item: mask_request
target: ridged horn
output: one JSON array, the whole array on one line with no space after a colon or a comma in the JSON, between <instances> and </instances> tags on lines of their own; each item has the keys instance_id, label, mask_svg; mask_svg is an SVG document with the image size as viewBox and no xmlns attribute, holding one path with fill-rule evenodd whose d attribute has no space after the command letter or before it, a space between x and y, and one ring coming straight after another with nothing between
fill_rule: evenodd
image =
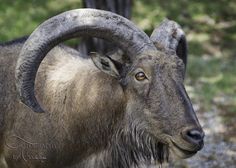
<instances>
[{"instance_id":1,"label":"ridged horn","mask_svg":"<svg viewBox=\"0 0 236 168\"><path fill-rule=\"evenodd\" d=\"M154 44L158 50L167 51L174 51L178 57L180 57L183 61L186 67L187 61L187 45L186 41L185 34L180 25L173 21L166 19L156 28L155 28L153 32L150 37L151 40Z\"/></svg>"},{"instance_id":2,"label":"ridged horn","mask_svg":"<svg viewBox=\"0 0 236 168\"><path fill-rule=\"evenodd\" d=\"M36 75L39 65L49 51L58 44L68 39L80 36L91 36L101 38L113 42L118 46L129 56L131 61L141 54L148 50L157 50L148 36L131 22L125 18L116 14L106 11L91 9L77 9L62 13L49 19L43 23L33 32L25 43L21 51L17 62L15 75L16 79L16 86L22 102L36 112L44 112L44 111L39 104L35 96L34 89Z\"/></svg>"}]
</instances>

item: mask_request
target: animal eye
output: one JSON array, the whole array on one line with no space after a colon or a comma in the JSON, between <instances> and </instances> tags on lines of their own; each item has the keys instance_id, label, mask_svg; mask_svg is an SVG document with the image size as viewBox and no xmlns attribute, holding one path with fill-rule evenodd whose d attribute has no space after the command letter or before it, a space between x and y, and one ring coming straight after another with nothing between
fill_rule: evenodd
<instances>
[{"instance_id":1,"label":"animal eye","mask_svg":"<svg viewBox=\"0 0 236 168\"><path fill-rule=\"evenodd\" d=\"M146 75L142 72L138 72L135 76L135 77L138 81L142 81L146 79Z\"/></svg>"}]
</instances>

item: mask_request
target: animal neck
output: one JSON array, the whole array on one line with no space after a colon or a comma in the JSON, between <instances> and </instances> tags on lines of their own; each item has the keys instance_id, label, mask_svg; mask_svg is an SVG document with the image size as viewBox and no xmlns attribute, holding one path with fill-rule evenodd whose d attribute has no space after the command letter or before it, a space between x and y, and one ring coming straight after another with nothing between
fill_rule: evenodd
<instances>
[{"instance_id":1,"label":"animal neck","mask_svg":"<svg viewBox=\"0 0 236 168\"><path fill-rule=\"evenodd\" d=\"M68 149L70 149L68 156L75 156L80 161L94 153L98 153L98 151L104 150L108 145L109 140L112 136L118 121L120 121L123 116L124 108L124 98L123 91L117 80L96 69L91 61L78 58L69 58L66 60L54 58L56 61L45 60L44 64L40 68L41 71L38 74L38 81L42 82L36 82L38 90L36 90L39 99L44 106L45 109L50 112L51 120L50 124L55 131L54 132L58 131L63 138L68 140L68 144L62 143ZM61 137L55 137L55 139L60 141ZM45 86L39 83L45 83ZM49 69L45 73L45 69Z\"/></svg>"},{"instance_id":2,"label":"animal neck","mask_svg":"<svg viewBox=\"0 0 236 168\"><path fill-rule=\"evenodd\" d=\"M132 168L144 167L148 167L152 165L161 165L163 162L168 161L168 147L160 142L156 142L153 137L151 137L143 131L139 131L136 127L134 130L129 130L122 129L118 130L116 135L114 135L109 146L106 150L101 151L100 153L94 154L86 159L86 161L83 161L81 167L111 168L109 167L117 168L127 168L134 167Z\"/></svg>"}]
</instances>

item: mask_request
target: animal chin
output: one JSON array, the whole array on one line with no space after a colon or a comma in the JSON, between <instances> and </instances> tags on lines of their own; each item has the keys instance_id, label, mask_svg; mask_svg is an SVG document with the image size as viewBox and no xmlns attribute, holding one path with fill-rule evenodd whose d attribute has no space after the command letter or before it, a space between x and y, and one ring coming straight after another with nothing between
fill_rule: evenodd
<instances>
[{"instance_id":1,"label":"animal chin","mask_svg":"<svg viewBox=\"0 0 236 168\"><path fill-rule=\"evenodd\" d=\"M188 158L196 154L198 152L195 150L191 150L185 149L173 141L172 140L172 145L171 149L170 149L173 155L174 155L173 157L177 159L181 159Z\"/></svg>"}]
</instances>

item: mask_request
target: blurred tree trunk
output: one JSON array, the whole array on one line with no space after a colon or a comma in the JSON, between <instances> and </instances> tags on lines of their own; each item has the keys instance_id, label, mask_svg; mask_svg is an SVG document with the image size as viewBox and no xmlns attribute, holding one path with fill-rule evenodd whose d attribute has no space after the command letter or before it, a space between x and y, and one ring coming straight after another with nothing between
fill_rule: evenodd
<instances>
[{"instance_id":1,"label":"blurred tree trunk","mask_svg":"<svg viewBox=\"0 0 236 168\"><path fill-rule=\"evenodd\" d=\"M113 12L123 16L129 19L131 18L131 10L132 0L83 0L83 6L87 8L92 8L105 10ZM78 46L78 50L79 50L85 55L92 51L96 51L100 53L105 54L105 53L114 51L118 48L115 45L110 42L105 41L101 39L95 38L85 37L83 38L82 38L80 43Z\"/></svg>"}]
</instances>

